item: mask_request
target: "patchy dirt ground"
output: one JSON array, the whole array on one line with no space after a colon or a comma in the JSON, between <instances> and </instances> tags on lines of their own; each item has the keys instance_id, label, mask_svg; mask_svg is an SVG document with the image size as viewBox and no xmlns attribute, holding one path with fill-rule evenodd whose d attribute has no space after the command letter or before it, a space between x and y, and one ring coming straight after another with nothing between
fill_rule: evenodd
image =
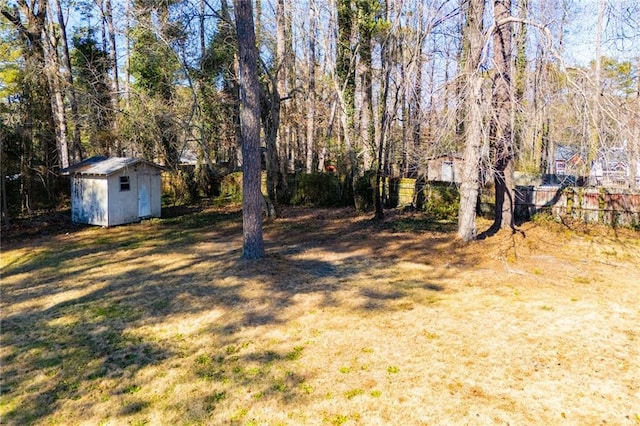
<instances>
[{"instance_id":1,"label":"patchy dirt ground","mask_svg":"<svg viewBox=\"0 0 640 426\"><path fill-rule=\"evenodd\" d=\"M573 230L555 223L526 223L516 235L506 232L467 245L457 241L451 225L432 222L419 215L391 212L383 225L346 209L330 210L289 209L280 220L265 224L267 255L265 261L240 261L241 223L239 212L207 208L176 217L109 229L81 228L10 240L2 246L2 322L0 415L4 424L208 424L279 425L558 424L640 425L640 235L631 231L588 228Z\"/></svg>"}]
</instances>

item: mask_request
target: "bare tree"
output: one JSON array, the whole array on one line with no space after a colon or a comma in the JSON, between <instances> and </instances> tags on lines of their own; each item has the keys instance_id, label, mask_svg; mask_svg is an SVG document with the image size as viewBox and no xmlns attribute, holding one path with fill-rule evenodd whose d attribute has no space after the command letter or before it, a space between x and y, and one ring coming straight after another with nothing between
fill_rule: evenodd
<instances>
[{"instance_id":1,"label":"bare tree","mask_svg":"<svg viewBox=\"0 0 640 426\"><path fill-rule=\"evenodd\" d=\"M630 143L630 172L629 176L630 180L630 185L633 190L637 190L639 186L638 181L638 173L640 166L639 160L640 154L640 55L637 59L636 72L637 87L635 101L635 110L632 119L632 135Z\"/></svg>"},{"instance_id":2,"label":"bare tree","mask_svg":"<svg viewBox=\"0 0 640 426\"><path fill-rule=\"evenodd\" d=\"M10 226L9 211L8 209L6 179L6 173L4 163L5 165L6 157L4 156L5 136L6 130L3 125L0 129L0 197L1 199L0 214L2 222L5 228L5 232L9 230Z\"/></svg>"},{"instance_id":3,"label":"bare tree","mask_svg":"<svg viewBox=\"0 0 640 426\"><path fill-rule=\"evenodd\" d=\"M607 0L600 0L599 5L596 28L594 79L594 90L592 94L591 119L591 138L589 151L588 162L592 162L597 158L602 139L601 132L601 106L600 97L602 93L602 50L604 25L605 15L607 7Z\"/></svg>"},{"instance_id":4,"label":"bare tree","mask_svg":"<svg viewBox=\"0 0 640 426\"><path fill-rule=\"evenodd\" d=\"M513 177L514 163L514 152L511 122L511 113L513 105L511 93L511 78L512 56L511 48L512 26L511 22L505 22L511 15L511 0L494 0L494 12L495 28L493 34L494 70L492 104L493 104L491 132L491 139L494 158L495 204L495 219L491 229L499 229L503 227L514 228L514 210L515 202L514 193L515 185Z\"/></svg>"},{"instance_id":5,"label":"bare tree","mask_svg":"<svg viewBox=\"0 0 640 426\"><path fill-rule=\"evenodd\" d=\"M43 35L47 41L44 43L45 61L46 66L44 70L48 80L51 93L51 107L56 127L56 143L61 167L65 168L69 166L68 131L65 111L64 98L59 70L60 66L60 60L58 52L58 43L59 37L56 33L52 19L47 19L47 30Z\"/></svg>"},{"instance_id":6,"label":"bare tree","mask_svg":"<svg viewBox=\"0 0 640 426\"><path fill-rule=\"evenodd\" d=\"M375 197L374 201L375 207L375 219L381 220L384 219L383 201L384 195L384 186L383 181L385 169L385 160L384 155L386 146L388 142L387 138L390 124L391 114L388 103L391 82L392 62L393 38L390 31L386 30L382 35L380 46L380 57L381 67L380 96L378 108L379 115L378 120L379 125L377 147L377 167L374 191ZM385 18L391 22L391 12L392 8L387 3L385 6Z\"/></svg>"},{"instance_id":7,"label":"bare tree","mask_svg":"<svg viewBox=\"0 0 640 426\"><path fill-rule=\"evenodd\" d=\"M105 0L103 12L107 28L107 37L109 45L109 55L110 65L112 72L111 84L112 88L111 99L114 119L112 121L113 131L112 135L115 139L113 146L117 154L122 154L122 148L118 136L118 121L115 117L117 112L119 109L120 89L119 84L119 73L117 55L116 32L113 19L113 9L111 0Z\"/></svg>"},{"instance_id":8,"label":"bare tree","mask_svg":"<svg viewBox=\"0 0 640 426\"><path fill-rule=\"evenodd\" d=\"M78 105L72 70L71 59L69 51L69 45L65 19L60 0L56 0L56 8L58 25L60 29L60 40L62 51L63 73L66 84L65 88L68 95L71 112L71 119L73 124L72 145L72 159L74 163L82 160L81 137L81 127L82 125Z\"/></svg>"},{"instance_id":9,"label":"bare tree","mask_svg":"<svg viewBox=\"0 0 640 426\"><path fill-rule=\"evenodd\" d=\"M317 27L316 12L316 7L315 0L309 0L309 34L307 58L308 73L307 92L307 106L306 139L306 172L310 174L313 170L314 137L315 131L315 81L316 51L315 47L316 43L315 39Z\"/></svg>"},{"instance_id":10,"label":"bare tree","mask_svg":"<svg viewBox=\"0 0 640 426\"><path fill-rule=\"evenodd\" d=\"M363 171L371 169L375 150L374 135L374 127L372 73L372 58L373 38L378 26L377 19L379 12L380 4L379 0L363 0L356 2L357 12L358 54L356 68L357 79L356 83L360 95L355 97L355 109L358 114L358 122L356 128L359 128L358 148L361 152Z\"/></svg>"},{"instance_id":11,"label":"bare tree","mask_svg":"<svg viewBox=\"0 0 640 426\"><path fill-rule=\"evenodd\" d=\"M464 241L469 241L475 239L477 235L475 220L476 216L476 205L478 197L480 184L480 169L482 138L482 75L479 68L483 45L483 19L485 4L484 0L465 0L463 6L467 22L464 36L466 45L462 55L463 60L464 102L465 121L464 134L465 144L464 157L465 161L460 192L461 197L458 218L458 236Z\"/></svg>"},{"instance_id":12,"label":"bare tree","mask_svg":"<svg viewBox=\"0 0 640 426\"><path fill-rule=\"evenodd\" d=\"M124 0L126 4L125 7L125 32L126 36L125 47L125 69L124 90L125 106L128 111L130 109L131 101L131 48L132 42L130 34L131 30L132 0Z\"/></svg>"},{"instance_id":13,"label":"bare tree","mask_svg":"<svg viewBox=\"0 0 640 426\"><path fill-rule=\"evenodd\" d=\"M415 61L415 76L410 89L409 103L408 121L411 137L411 147L405 147L403 154L404 158L403 163L404 168L403 172L406 177L409 174L410 168L411 157L407 151L411 150L413 152L420 149L422 138L422 117L423 67L425 55L423 51L424 43L424 8L421 3L418 8L414 42L411 51L412 56L410 60ZM434 89L432 77L430 87L431 93L430 100L433 100L433 93ZM432 60L430 71L430 76L433 77L433 73L435 66ZM429 108L429 119L432 115L433 108Z\"/></svg>"},{"instance_id":14,"label":"bare tree","mask_svg":"<svg viewBox=\"0 0 640 426\"><path fill-rule=\"evenodd\" d=\"M52 108L50 88L46 70L47 64L45 56L45 35L47 31L47 1L30 1L21 0L16 2L13 8L9 8L6 4L0 5L0 12L15 29L19 37L20 47L24 61L24 78L22 86L22 94L24 101L22 124L23 133L20 164L21 179L20 190L20 197L23 211L31 213L31 190L34 172L42 173L33 166L39 158L44 166L44 173L38 176L39 180L43 182L45 188L51 199L53 183L49 172L58 166L58 158L55 134L56 126Z\"/></svg>"},{"instance_id":15,"label":"bare tree","mask_svg":"<svg viewBox=\"0 0 640 426\"><path fill-rule=\"evenodd\" d=\"M346 172L348 176L345 180L345 189L351 192L353 179L357 172L357 160L354 149L354 133L355 93L356 79L355 70L356 58L354 44L354 35L357 22L356 10L352 0L337 0L337 30L336 63L335 70L337 78L335 82L337 95L341 109L340 117L342 126L346 155Z\"/></svg>"}]
</instances>

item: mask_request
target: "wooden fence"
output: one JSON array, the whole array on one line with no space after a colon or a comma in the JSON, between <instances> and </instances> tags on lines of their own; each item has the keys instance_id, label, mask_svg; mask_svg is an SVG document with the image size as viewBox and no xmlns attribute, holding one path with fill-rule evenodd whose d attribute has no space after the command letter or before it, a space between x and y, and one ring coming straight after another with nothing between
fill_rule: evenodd
<instances>
[{"instance_id":1,"label":"wooden fence","mask_svg":"<svg viewBox=\"0 0 640 426\"><path fill-rule=\"evenodd\" d=\"M547 213L559 217L568 217L588 223L599 223L614 226L640 226L640 192L632 192L628 189L619 188L563 187L558 185L540 186L516 186L516 213L519 218L528 219L538 213ZM391 182L389 194L393 206L403 206L417 203L421 197L416 197L416 193L427 195L424 191L426 183L420 183L413 179L399 179ZM480 206L481 210L490 215L493 211L493 196L481 198ZM453 185L449 183L440 183L440 185Z\"/></svg>"},{"instance_id":2,"label":"wooden fence","mask_svg":"<svg viewBox=\"0 0 640 426\"><path fill-rule=\"evenodd\" d=\"M540 212L546 212L559 217L569 217L591 223L600 223L614 226L618 225L627 226L640 224L640 193L632 193L627 190L621 189L592 188L545 186L518 186L516 192L516 205L517 213L526 218L530 217Z\"/></svg>"}]
</instances>

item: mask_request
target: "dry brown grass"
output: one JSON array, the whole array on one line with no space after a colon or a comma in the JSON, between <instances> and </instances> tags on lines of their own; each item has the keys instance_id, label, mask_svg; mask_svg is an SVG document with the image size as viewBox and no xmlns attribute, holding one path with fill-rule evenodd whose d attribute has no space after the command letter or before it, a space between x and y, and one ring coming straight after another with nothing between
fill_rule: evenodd
<instances>
[{"instance_id":1,"label":"dry brown grass","mask_svg":"<svg viewBox=\"0 0 640 426\"><path fill-rule=\"evenodd\" d=\"M206 424L280 425L347 424L377 425L458 424L640 424L640 239L637 232L588 228L577 232L552 223L524 224L518 234L504 233L466 245L456 241L450 227L408 214L393 213L383 225L346 210L287 210L283 219L266 224L267 258L262 262L240 260L241 224L238 212L206 209L185 216L108 229L85 228L69 233L6 243L2 249L2 346L0 351L3 382L0 409L3 424Z\"/></svg>"}]
</instances>

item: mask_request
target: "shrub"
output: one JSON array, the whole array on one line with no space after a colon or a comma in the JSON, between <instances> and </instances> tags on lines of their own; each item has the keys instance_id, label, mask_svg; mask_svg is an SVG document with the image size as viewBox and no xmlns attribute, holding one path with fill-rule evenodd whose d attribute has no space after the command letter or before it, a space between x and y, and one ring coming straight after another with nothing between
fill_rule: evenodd
<instances>
[{"instance_id":1,"label":"shrub","mask_svg":"<svg viewBox=\"0 0 640 426\"><path fill-rule=\"evenodd\" d=\"M220 198L226 201L231 202L242 202L242 172L233 172L223 177L221 181L221 185Z\"/></svg>"},{"instance_id":2,"label":"shrub","mask_svg":"<svg viewBox=\"0 0 640 426\"><path fill-rule=\"evenodd\" d=\"M167 204L176 205L184 205L189 204L197 198L197 191L195 187L192 170L176 170L162 175L162 189L164 202Z\"/></svg>"},{"instance_id":3,"label":"shrub","mask_svg":"<svg viewBox=\"0 0 640 426\"><path fill-rule=\"evenodd\" d=\"M460 199L458 188L454 185L446 183L440 183L432 182L427 185L424 190L426 200L423 206L425 213L437 219L450 220L455 220L458 214Z\"/></svg>"},{"instance_id":4,"label":"shrub","mask_svg":"<svg viewBox=\"0 0 640 426\"><path fill-rule=\"evenodd\" d=\"M356 180L354 184L354 198L356 209L361 212L371 211L375 204L375 195L374 190L376 178L376 171L367 171L364 175Z\"/></svg>"},{"instance_id":5,"label":"shrub","mask_svg":"<svg viewBox=\"0 0 640 426\"><path fill-rule=\"evenodd\" d=\"M318 207L338 206L340 199L340 184L338 179L334 174L316 173L311 174L299 174L296 178L296 188L291 200L291 205L300 205Z\"/></svg>"}]
</instances>

